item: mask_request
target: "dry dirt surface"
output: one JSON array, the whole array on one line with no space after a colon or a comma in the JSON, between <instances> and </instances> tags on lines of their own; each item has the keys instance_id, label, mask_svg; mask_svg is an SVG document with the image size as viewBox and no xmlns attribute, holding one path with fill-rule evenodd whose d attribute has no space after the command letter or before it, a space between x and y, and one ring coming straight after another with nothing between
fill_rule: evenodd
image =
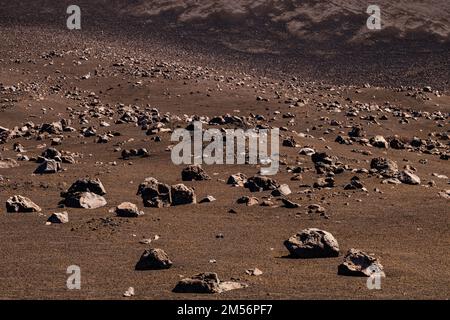
<instances>
[{"instance_id":1,"label":"dry dirt surface","mask_svg":"<svg viewBox=\"0 0 450 320\"><path fill-rule=\"evenodd\" d=\"M205 37L191 42L192 33L206 23L205 7L180 7L172 0L176 14L134 1L132 7L115 9L123 24L117 25L102 1L79 2L86 7L85 29L73 32L65 28L65 0L52 7L49 1L26 1L16 6L0 2L0 99L0 299L448 299L450 295L450 200L449 131L450 98L449 87L448 16L430 15L435 23L422 30L438 37L435 51L427 42L420 51L408 50L406 55L379 56L389 63L401 61L395 71L384 63L360 60L341 65L342 57L315 65L322 57L302 61L308 68L293 69L289 56L260 54L217 44ZM203 128L280 128L280 170L273 178L273 186L288 184L291 194L278 194L271 189L253 193L248 187L226 184L230 176L241 172L248 178L259 175L260 165L202 165L209 179L182 181L182 172L188 165L175 165L171 160L171 131L189 126L193 121L201 121ZM316 228L330 232L339 244L339 255L321 258L300 258L289 254L285 241L302 230ZM160 202L161 207L147 207L137 188L150 176L169 186L184 184L196 195L196 203L181 205ZM338 268L352 247L374 256L384 269L380 290L368 290L367 278L338 274ZM179 281L207 271L216 273L224 285L211 294L173 292ZM201 22L181 36L175 29L165 29L167 36L158 33L154 23L165 19L190 23L186 16L203 11ZM70 188L75 181L85 178L101 182L104 188L91 186L83 199ZM75 265L81 269L81 290L67 289L67 267ZM135 268L144 251L159 262L153 271ZM6 201L20 201L14 195L26 197L24 206L35 211L11 213ZM67 212L67 223L47 223L50 215ZM409 35L414 25L412 20L395 25ZM73 201L93 205L95 209L73 208ZM358 15L357 2L352 0L346 10ZM344 6L338 1L333 1L333 7L322 18ZM444 4L443 11L448 10L447 1L432 1L435 7ZM342 78L332 76L342 68L348 71ZM335 71L321 73L334 60ZM138 206L126 205L119 212L115 208L126 201ZM221 10L248 10L246 0L241 7ZM147 15L134 13L143 5ZM209 195L216 201L199 203ZM63 214L50 221L64 220ZM307 15L314 21L314 10ZM224 36L219 43L231 41Z\"/></svg>"}]
</instances>

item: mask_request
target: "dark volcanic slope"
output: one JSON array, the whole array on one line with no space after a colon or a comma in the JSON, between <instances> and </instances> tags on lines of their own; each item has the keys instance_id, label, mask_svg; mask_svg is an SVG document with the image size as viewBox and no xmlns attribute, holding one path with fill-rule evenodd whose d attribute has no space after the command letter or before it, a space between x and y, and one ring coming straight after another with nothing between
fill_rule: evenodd
<instances>
[{"instance_id":1,"label":"dark volcanic slope","mask_svg":"<svg viewBox=\"0 0 450 320\"><path fill-rule=\"evenodd\" d=\"M145 44L156 41L193 53L197 56L201 53L217 63L226 64L240 62L240 68L257 68L266 73L284 72L298 75L309 80L322 80L333 83L360 84L367 82L378 85L430 85L441 89L448 89L450 76L449 5L447 1L396 1L394 5L389 1L378 1L382 10L383 30L372 32L365 27L367 18L366 9L371 1L232 1L144 1L90 1L82 0L77 3L82 9L82 19L83 35L104 38L108 33L114 38L122 37ZM43 25L60 29L65 27L65 10L71 1L23 1L19 4L1 1L0 23L6 25Z\"/></svg>"}]
</instances>

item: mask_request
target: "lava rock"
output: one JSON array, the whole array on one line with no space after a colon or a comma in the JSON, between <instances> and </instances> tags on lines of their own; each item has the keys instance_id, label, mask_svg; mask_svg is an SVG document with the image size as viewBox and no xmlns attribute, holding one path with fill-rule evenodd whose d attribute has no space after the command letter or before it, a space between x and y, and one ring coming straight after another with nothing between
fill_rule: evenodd
<instances>
[{"instance_id":1,"label":"lava rock","mask_svg":"<svg viewBox=\"0 0 450 320\"><path fill-rule=\"evenodd\" d=\"M12 213L19 213L40 212L41 208L28 198L24 197L20 195L15 195L7 200L6 202L6 206L7 212Z\"/></svg>"},{"instance_id":2,"label":"lava rock","mask_svg":"<svg viewBox=\"0 0 450 320\"><path fill-rule=\"evenodd\" d=\"M37 174L51 174L56 173L62 170L61 163L56 161L57 160L49 159L45 159L43 163L42 163L35 169L34 173Z\"/></svg>"},{"instance_id":3,"label":"lava rock","mask_svg":"<svg viewBox=\"0 0 450 320\"><path fill-rule=\"evenodd\" d=\"M249 178L245 184L244 186L250 190L252 192L259 192L268 190L272 190L276 189L279 185L278 184L274 179L262 176L254 176L250 178Z\"/></svg>"},{"instance_id":4,"label":"lava rock","mask_svg":"<svg viewBox=\"0 0 450 320\"><path fill-rule=\"evenodd\" d=\"M107 203L104 197L92 192L74 192L76 193L71 193L66 196L64 203L67 207L77 208L92 209L96 209L105 206Z\"/></svg>"},{"instance_id":5,"label":"lava rock","mask_svg":"<svg viewBox=\"0 0 450 320\"><path fill-rule=\"evenodd\" d=\"M216 273L201 273L191 277L180 280L173 290L173 292L182 293L209 293L207 294L216 293L220 293L221 291L219 285L220 281Z\"/></svg>"},{"instance_id":6,"label":"lava rock","mask_svg":"<svg viewBox=\"0 0 450 320\"><path fill-rule=\"evenodd\" d=\"M115 208L115 212L117 216L122 217L139 217L139 216L144 214L143 212L138 209L137 205L134 204L129 202L123 202Z\"/></svg>"},{"instance_id":7,"label":"lava rock","mask_svg":"<svg viewBox=\"0 0 450 320\"><path fill-rule=\"evenodd\" d=\"M178 185L171 186L171 197L172 201L171 203L173 206L191 204L195 204L196 202L196 197L195 193L193 189L188 187L183 184L176 184Z\"/></svg>"},{"instance_id":8,"label":"lava rock","mask_svg":"<svg viewBox=\"0 0 450 320\"><path fill-rule=\"evenodd\" d=\"M69 221L69 217L67 212L63 212L59 213L54 213L48 218L47 222L54 224L59 224L68 223Z\"/></svg>"},{"instance_id":9,"label":"lava rock","mask_svg":"<svg viewBox=\"0 0 450 320\"><path fill-rule=\"evenodd\" d=\"M209 180L211 179L208 174L204 171L200 165L192 165L190 166L189 166L184 169L183 170L181 174L182 176L182 181L196 181Z\"/></svg>"},{"instance_id":10,"label":"lava rock","mask_svg":"<svg viewBox=\"0 0 450 320\"><path fill-rule=\"evenodd\" d=\"M247 177L245 174L241 173L237 173L237 174L232 175L228 178L227 183L228 184L243 187L247 181Z\"/></svg>"},{"instance_id":11,"label":"lava rock","mask_svg":"<svg viewBox=\"0 0 450 320\"><path fill-rule=\"evenodd\" d=\"M154 207L158 208L170 206L172 201L171 194L171 186L158 182L158 180L152 177L146 178L144 182L140 184L137 194L141 196L143 200L144 207Z\"/></svg>"},{"instance_id":12,"label":"lava rock","mask_svg":"<svg viewBox=\"0 0 450 320\"><path fill-rule=\"evenodd\" d=\"M351 248L347 253L344 258L343 263L338 266L338 274L348 276L363 276L369 277L373 274L378 274L382 276L385 276L383 269L383 267L377 258L362 251Z\"/></svg>"},{"instance_id":13,"label":"lava rock","mask_svg":"<svg viewBox=\"0 0 450 320\"><path fill-rule=\"evenodd\" d=\"M314 258L337 257L339 254L339 246L337 241L331 233L316 228L304 229L299 233L293 236L284 242L285 247L289 250L291 258Z\"/></svg>"},{"instance_id":14,"label":"lava rock","mask_svg":"<svg viewBox=\"0 0 450 320\"><path fill-rule=\"evenodd\" d=\"M169 269L173 264L164 250L160 249L149 249L144 251L144 252L137 263L135 267L136 270L152 270Z\"/></svg>"}]
</instances>

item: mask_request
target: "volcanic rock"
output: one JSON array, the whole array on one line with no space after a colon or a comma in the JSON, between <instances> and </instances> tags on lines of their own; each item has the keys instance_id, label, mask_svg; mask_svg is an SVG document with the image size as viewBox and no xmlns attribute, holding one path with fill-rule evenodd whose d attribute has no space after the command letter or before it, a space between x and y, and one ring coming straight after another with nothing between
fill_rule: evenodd
<instances>
[{"instance_id":1,"label":"volcanic rock","mask_svg":"<svg viewBox=\"0 0 450 320\"><path fill-rule=\"evenodd\" d=\"M339 247L338 243L331 233L314 228L304 230L285 241L284 244L289 251L292 258L314 258L335 257L339 255Z\"/></svg>"},{"instance_id":2,"label":"volcanic rock","mask_svg":"<svg viewBox=\"0 0 450 320\"><path fill-rule=\"evenodd\" d=\"M211 179L208 174L204 171L200 165L193 165L186 167L182 172L182 180L185 181L194 181L209 180Z\"/></svg>"},{"instance_id":3,"label":"volcanic rock","mask_svg":"<svg viewBox=\"0 0 450 320\"><path fill-rule=\"evenodd\" d=\"M339 265L338 270L338 275L355 276L366 276L368 277L375 273L384 276L383 267L377 258L364 252L360 250L354 249L350 249L345 256L343 263Z\"/></svg>"},{"instance_id":4,"label":"volcanic rock","mask_svg":"<svg viewBox=\"0 0 450 320\"><path fill-rule=\"evenodd\" d=\"M6 202L6 206L7 212L14 213L21 213L36 212L40 212L41 210L42 209L28 198L19 195L15 195L7 200Z\"/></svg>"},{"instance_id":5,"label":"volcanic rock","mask_svg":"<svg viewBox=\"0 0 450 320\"><path fill-rule=\"evenodd\" d=\"M115 212L117 216L122 217L137 217L144 214L141 210L140 212L138 208L135 204L128 202L123 202L115 208Z\"/></svg>"},{"instance_id":6,"label":"volcanic rock","mask_svg":"<svg viewBox=\"0 0 450 320\"><path fill-rule=\"evenodd\" d=\"M140 259L137 263L135 267L136 270L150 270L169 269L173 264L164 250L160 249L149 249L145 250Z\"/></svg>"},{"instance_id":7,"label":"volcanic rock","mask_svg":"<svg viewBox=\"0 0 450 320\"><path fill-rule=\"evenodd\" d=\"M158 208L171 206L170 205L172 201L171 198L171 186L159 182L155 178L149 177L151 178L146 178L144 182L139 186L137 194L141 196L143 200L144 207L154 207Z\"/></svg>"},{"instance_id":8,"label":"volcanic rock","mask_svg":"<svg viewBox=\"0 0 450 320\"><path fill-rule=\"evenodd\" d=\"M171 194L172 202L171 202L173 206L179 205L194 204L196 203L196 197L195 193L193 189L188 187L183 184L176 184L178 185L171 186Z\"/></svg>"},{"instance_id":9,"label":"volcanic rock","mask_svg":"<svg viewBox=\"0 0 450 320\"><path fill-rule=\"evenodd\" d=\"M63 212L59 213L54 213L48 218L47 222L54 224L59 224L68 223L69 221L69 217L67 212Z\"/></svg>"}]
</instances>

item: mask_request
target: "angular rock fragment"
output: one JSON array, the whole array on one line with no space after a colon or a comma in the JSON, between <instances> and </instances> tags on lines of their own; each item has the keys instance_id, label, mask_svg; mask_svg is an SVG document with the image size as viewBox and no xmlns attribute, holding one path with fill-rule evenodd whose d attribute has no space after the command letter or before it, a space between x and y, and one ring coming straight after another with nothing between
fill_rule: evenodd
<instances>
[{"instance_id":1,"label":"angular rock fragment","mask_svg":"<svg viewBox=\"0 0 450 320\"><path fill-rule=\"evenodd\" d=\"M299 233L293 236L284 242L285 247L289 250L291 258L314 258L335 257L339 255L339 246L337 241L331 233L316 228L304 229Z\"/></svg>"},{"instance_id":2,"label":"angular rock fragment","mask_svg":"<svg viewBox=\"0 0 450 320\"><path fill-rule=\"evenodd\" d=\"M377 258L362 251L351 248L347 253L344 258L343 263L339 265L338 270L339 275L368 277L374 274L377 274L384 277L385 275L383 269L383 267Z\"/></svg>"},{"instance_id":3,"label":"angular rock fragment","mask_svg":"<svg viewBox=\"0 0 450 320\"><path fill-rule=\"evenodd\" d=\"M253 197L244 196L240 198L237 201L238 204L246 204L247 206L251 206L256 205L260 202L259 201L257 198Z\"/></svg>"},{"instance_id":4,"label":"angular rock fragment","mask_svg":"<svg viewBox=\"0 0 450 320\"><path fill-rule=\"evenodd\" d=\"M48 218L47 222L51 223L52 224L59 224L68 223L69 221L69 217L67 212L62 212L60 213L54 213Z\"/></svg>"},{"instance_id":5,"label":"angular rock fragment","mask_svg":"<svg viewBox=\"0 0 450 320\"><path fill-rule=\"evenodd\" d=\"M249 178L245 184L244 186L250 190L252 192L259 192L268 190L272 190L276 189L279 185L278 184L274 179L262 176L254 176L250 178Z\"/></svg>"},{"instance_id":6,"label":"angular rock fragment","mask_svg":"<svg viewBox=\"0 0 450 320\"><path fill-rule=\"evenodd\" d=\"M21 213L36 212L40 212L41 208L29 199L20 195L15 195L7 200L6 202L6 206L7 212L14 213Z\"/></svg>"},{"instance_id":7,"label":"angular rock fragment","mask_svg":"<svg viewBox=\"0 0 450 320\"><path fill-rule=\"evenodd\" d=\"M227 183L228 184L243 187L245 184L247 180L247 176L245 174L241 173L237 173L237 174L232 175L228 178Z\"/></svg>"},{"instance_id":8,"label":"angular rock fragment","mask_svg":"<svg viewBox=\"0 0 450 320\"><path fill-rule=\"evenodd\" d=\"M321 177L317 179L317 180L313 185L314 188L331 188L335 186L335 181L332 177L328 177L324 178L325 177Z\"/></svg>"},{"instance_id":9,"label":"angular rock fragment","mask_svg":"<svg viewBox=\"0 0 450 320\"><path fill-rule=\"evenodd\" d=\"M62 170L61 163L56 161L57 160L49 159L45 159L43 163L42 163L35 169L34 173L37 174L51 174L56 173Z\"/></svg>"},{"instance_id":10,"label":"angular rock fragment","mask_svg":"<svg viewBox=\"0 0 450 320\"><path fill-rule=\"evenodd\" d=\"M67 207L77 208L92 209L96 209L105 206L107 203L104 197L92 192L77 192L73 193L69 193L65 198L64 203Z\"/></svg>"},{"instance_id":11,"label":"angular rock fragment","mask_svg":"<svg viewBox=\"0 0 450 320\"><path fill-rule=\"evenodd\" d=\"M137 263L135 267L136 270L150 270L169 269L173 264L164 250L160 249L149 249L144 251L144 252Z\"/></svg>"},{"instance_id":12,"label":"angular rock fragment","mask_svg":"<svg viewBox=\"0 0 450 320\"><path fill-rule=\"evenodd\" d=\"M152 177L146 178L144 182L140 184L137 194L141 196L145 207L154 207L158 208L171 206L170 205L172 201L171 196L171 186L158 182L158 180Z\"/></svg>"},{"instance_id":13,"label":"angular rock fragment","mask_svg":"<svg viewBox=\"0 0 450 320\"><path fill-rule=\"evenodd\" d=\"M386 140L383 136L379 135L376 136L370 139L370 142L372 146L380 148L385 148L386 150L389 146L388 142Z\"/></svg>"},{"instance_id":14,"label":"angular rock fragment","mask_svg":"<svg viewBox=\"0 0 450 320\"><path fill-rule=\"evenodd\" d=\"M350 183L344 186L344 190L350 190L363 189L364 187L364 186L359 178L360 177L355 176L351 179Z\"/></svg>"},{"instance_id":15,"label":"angular rock fragment","mask_svg":"<svg viewBox=\"0 0 450 320\"><path fill-rule=\"evenodd\" d=\"M123 202L115 208L115 212L117 216L122 217L131 217L129 218L136 217L140 217L138 216L145 214L141 211L140 211L136 205L132 203L128 202Z\"/></svg>"},{"instance_id":16,"label":"angular rock fragment","mask_svg":"<svg viewBox=\"0 0 450 320\"><path fill-rule=\"evenodd\" d=\"M8 159L0 159L0 169L8 169L16 167L20 166L19 165L16 160L7 158Z\"/></svg>"},{"instance_id":17,"label":"angular rock fragment","mask_svg":"<svg viewBox=\"0 0 450 320\"><path fill-rule=\"evenodd\" d=\"M392 174L398 171L398 166L396 162L386 158L380 157L379 158L375 158L371 160L371 164L370 165L371 169L374 169L379 172L383 173Z\"/></svg>"},{"instance_id":18,"label":"angular rock fragment","mask_svg":"<svg viewBox=\"0 0 450 320\"><path fill-rule=\"evenodd\" d=\"M171 194L172 204L173 206L191 204L195 204L196 202L196 197L195 193L193 189L188 187L183 184L176 184L178 185L171 186Z\"/></svg>"},{"instance_id":19,"label":"angular rock fragment","mask_svg":"<svg viewBox=\"0 0 450 320\"><path fill-rule=\"evenodd\" d=\"M216 273L201 273L189 278L187 278L180 280L173 290L173 292L182 293L220 293L221 291L219 285L220 281Z\"/></svg>"},{"instance_id":20,"label":"angular rock fragment","mask_svg":"<svg viewBox=\"0 0 450 320\"><path fill-rule=\"evenodd\" d=\"M221 282L218 277L216 273L201 273L189 278L181 279L173 290L173 292L182 293L202 293L209 294L220 293L232 290L239 289L247 287L247 285L243 283L235 281L231 281Z\"/></svg>"},{"instance_id":21,"label":"angular rock fragment","mask_svg":"<svg viewBox=\"0 0 450 320\"><path fill-rule=\"evenodd\" d=\"M279 186L279 187L272 191L271 195L275 197L284 196L290 195L292 192L288 185L287 184L283 184Z\"/></svg>"},{"instance_id":22,"label":"angular rock fragment","mask_svg":"<svg viewBox=\"0 0 450 320\"><path fill-rule=\"evenodd\" d=\"M215 197L211 196L208 196L206 197L199 201L201 202L198 203L210 203L216 201Z\"/></svg>"},{"instance_id":23,"label":"angular rock fragment","mask_svg":"<svg viewBox=\"0 0 450 320\"><path fill-rule=\"evenodd\" d=\"M0 125L0 144L2 144L6 143L9 138L11 134L11 132L8 128L2 127Z\"/></svg>"},{"instance_id":24,"label":"angular rock fragment","mask_svg":"<svg viewBox=\"0 0 450 320\"><path fill-rule=\"evenodd\" d=\"M414 185L420 185L421 181L419 177L413 173L407 170L401 170L396 176L397 179L401 182L405 184Z\"/></svg>"},{"instance_id":25,"label":"angular rock fragment","mask_svg":"<svg viewBox=\"0 0 450 320\"><path fill-rule=\"evenodd\" d=\"M182 170L182 174L181 172L183 182L184 181L196 181L209 180L211 179L208 174L204 171L200 165L191 165Z\"/></svg>"},{"instance_id":26,"label":"angular rock fragment","mask_svg":"<svg viewBox=\"0 0 450 320\"><path fill-rule=\"evenodd\" d=\"M298 208L302 206L301 205L292 201L288 199L283 198L282 201L285 207L285 208L292 209Z\"/></svg>"},{"instance_id":27,"label":"angular rock fragment","mask_svg":"<svg viewBox=\"0 0 450 320\"><path fill-rule=\"evenodd\" d=\"M66 193L71 194L81 192L91 192L98 195L102 196L106 194L106 191L103 185L99 179L95 179L81 178L83 179L79 179L73 183Z\"/></svg>"}]
</instances>

